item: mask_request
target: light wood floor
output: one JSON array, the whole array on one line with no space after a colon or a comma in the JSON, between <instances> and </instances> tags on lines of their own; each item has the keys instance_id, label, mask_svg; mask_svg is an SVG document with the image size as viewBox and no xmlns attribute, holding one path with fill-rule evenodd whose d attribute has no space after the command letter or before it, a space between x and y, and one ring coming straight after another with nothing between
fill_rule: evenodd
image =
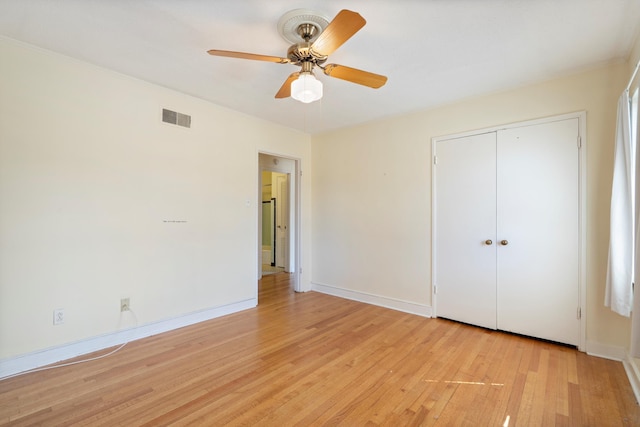
<instances>
[{"instance_id":1,"label":"light wood floor","mask_svg":"<svg viewBox=\"0 0 640 427\"><path fill-rule=\"evenodd\" d=\"M398 426L425 425L448 426L640 426L640 413L621 363L585 355L570 348L438 319L429 319L312 292L297 295L290 290L288 273L266 276L260 285L259 307L131 343L111 357L88 363L0 380L0 424L23 425L159 426L164 425L240 425L285 426L293 425Z\"/></svg>"}]
</instances>

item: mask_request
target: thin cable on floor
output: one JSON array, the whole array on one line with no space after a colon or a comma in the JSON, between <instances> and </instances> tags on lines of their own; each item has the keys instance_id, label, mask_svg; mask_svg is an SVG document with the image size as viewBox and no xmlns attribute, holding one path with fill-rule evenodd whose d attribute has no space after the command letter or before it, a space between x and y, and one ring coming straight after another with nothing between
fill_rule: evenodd
<instances>
[{"instance_id":1,"label":"thin cable on floor","mask_svg":"<svg viewBox=\"0 0 640 427\"><path fill-rule=\"evenodd\" d=\"M106 354L90 358L72 362L64 363L56 365L48 366L33 369L21 372L0 378L0 382L1 381L32 373L50 370L59 368L66 367L78 364L90 362L108 357L118 352L127 345L131 341L129 339L115 349ZM132 329L133 331L137 327L138 323L137 317L132 309L127 310L130 312L134 319L134 325Z\"/></svg>"}]
</instances>

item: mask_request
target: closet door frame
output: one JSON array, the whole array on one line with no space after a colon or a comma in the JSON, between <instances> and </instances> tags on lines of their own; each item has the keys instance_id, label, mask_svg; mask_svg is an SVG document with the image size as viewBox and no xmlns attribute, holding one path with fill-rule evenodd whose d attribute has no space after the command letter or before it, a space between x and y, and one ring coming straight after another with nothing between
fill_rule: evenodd
<instances>
[{"instance_id":1,"label":"closet door frame","mask_svg":"<svg viewBox=\"0 0 640 427\"><path fill-rule=\"evenodd\" d=\"M432 166L437 162L436 144L441 141L457 138L464 138L483 133L496 132L503 130L570 119L578 119L578 138L576 143L579 148L578 182L579 212L578 224L579 228L579 256L578 287L579 299L576 316L580 319L580 336L578 348L582 352L586 351L586 321L587 315L586 292L586 167L586 111L576 112L501 125L454 134L447 135L431 138L431 163L432 167L431 182L431 287L432 317L438 317L437 302L437 259L436 246L438 237L436 232L437 216L436 196L437 186L436 168Z\"/></svg>"}]
</instances>

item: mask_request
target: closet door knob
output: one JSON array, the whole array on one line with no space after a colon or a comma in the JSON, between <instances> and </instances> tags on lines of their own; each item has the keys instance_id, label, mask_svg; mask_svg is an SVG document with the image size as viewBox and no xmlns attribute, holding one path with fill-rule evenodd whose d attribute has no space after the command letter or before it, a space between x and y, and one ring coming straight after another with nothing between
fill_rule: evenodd
<instances>
[{"instance_id":1,"label":"closet door knob","mask_svg":"<svg viewBox=\"0 0 640 427\"><path fill-rule=\"evenodd\" d=\"M492 243L492 240L489 239L485 241L485 244L488 245L492 245L493 241Z\"/></svg>"},{"instance_id":2,"label":"closet door knob","mask_svg":"<svg viewBox=\"0 0 640 427\"><path fill-rule=\"evenodd\" d=\"M502 243L500 244L504 246L508 245L509 242L507 240L503 240L499 243Z\"/></svg>"}]
</instances>

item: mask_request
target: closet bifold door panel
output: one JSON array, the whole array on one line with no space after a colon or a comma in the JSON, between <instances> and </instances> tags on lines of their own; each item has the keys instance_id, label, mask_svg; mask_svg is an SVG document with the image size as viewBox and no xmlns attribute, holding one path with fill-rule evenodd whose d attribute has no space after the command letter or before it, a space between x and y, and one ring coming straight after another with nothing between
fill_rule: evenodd
<instances>
[{"instance_id":1,"label":"closet bifold door panel","mask_svg":"<svg viewBox=\"0 0 640 427\"><path fill-rule=\"evenodd\" d=\"M433 259L434 311L436 316L476 325L574 345L580 345L581 323L578 315L580 304L580 180L578 139L580 132L579 118L552 119L460 136L434 140L433 203Z\"/></svg>"},{"instance_id":2,"label":"closet bifold door panel","mask_svg":"<svg viewBox=\"0 0 640 427\"><path fill-rule=\"evenodd\" d=\"M577 316L579 300L579 155L577 142L579 126L577 118L499 131L497 137L497 282L497 325L498 329L569 344L579 345L580 322Z\"/></svg>"},{"instance_id":3,"label":"closet bifold door panel","mask_svg":"<svg viewBox=\"0 0 640 427\"><path fill-rule=\"evenodd\" d=\"M495 243L496 227L496 132L437 142L437 188L435 194L436 215L435 248L437 259L436 277L437 289L437 316L443 317L496 330L496 247Z\"/></svg>"}]
</instances>

